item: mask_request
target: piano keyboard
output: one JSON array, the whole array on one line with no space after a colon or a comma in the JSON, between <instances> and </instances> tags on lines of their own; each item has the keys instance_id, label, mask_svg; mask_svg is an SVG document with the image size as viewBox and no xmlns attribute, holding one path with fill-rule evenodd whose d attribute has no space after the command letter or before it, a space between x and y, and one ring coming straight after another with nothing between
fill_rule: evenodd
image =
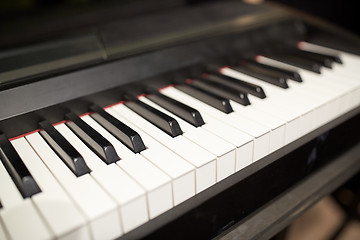
<instances>
[{"instance_id":1,"label":"piano keyboard","mask_svg":"<svg viewBox=\"0 0 360 240\"><path fill-rule=\"evenodd\" d=\"M253 163L340 116L360 105L360 57L347 53L306 42L300 42L294 51L257 55L256 60L244 60L233 66L208 66L202 75L195 75L156 90L151 88L139 96L125 96L123 101L103 108L93 105L89 113L79 116L70 112L66 116L67 121L51 124L46 121L39 122L39 128L32 132L9 140L3 133L0 137L0 202L0 239L112 239L122 236Z\"/></svg>"}]
</instances>

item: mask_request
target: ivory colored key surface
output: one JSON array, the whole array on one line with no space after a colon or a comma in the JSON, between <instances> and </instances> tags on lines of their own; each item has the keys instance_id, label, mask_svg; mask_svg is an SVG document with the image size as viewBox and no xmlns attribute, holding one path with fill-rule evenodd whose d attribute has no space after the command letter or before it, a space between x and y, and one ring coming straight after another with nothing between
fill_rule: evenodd
<instances>
[{"instance_id":1,"label":"ivory colored key surface","mask_svg":"<svg viewBox=\"0 0 360 240\"><path fill-rule=\"evenodd\" d=\"M332 108L328 109L328 113L332 113L328 117L327 121L323 121L325 123L341 114L345 113L353 107L352 102L349 101L351 93L359 89L359 81L352 81L352 79L346 77L341 74L336 72L336 70L324 69L322 73L320 78L314 74L309 72L303 71L302 75L307 79L307 83L311 84L313 87L317 87L321 91L328 93L328 101L331 102Z\"/></svg>"},{"instance_id":2,"label":"ivory colored key surface","mask_svg":"<svg viewBox=\"0 0 360 240\"><path fill-rule=\"evenodd\" d=\"M263 112L262 112L250 105L245 107L235 102L231 101L230 102L235 112L258 123L271 128L270 139L270 153L282 147L285 143L286 125L286 121L272 116Z\"/></svg>"},{"instance_id":3,"label":"ivory colored key surface","mask_svg":"<svg viewBox=\"0 0 360 240\"><path fill-rule=\"evenodd\" d=\"M238 113L244 117L263 125L271 128L270 153L278 149L284 145L285 139L285 127L286 121L273 117L269 114L263 113L251 105L246 106L246 107L233 100L229 100L234 111ZM219 85L223 84L219 82L215 82Z\"/></svg>"},{"instance_id":4,"label":"ivory colored key surface","mask_svg":"<svg viewBox=\"0 0 360 240\"><path fill-rule=\"evenodd\" d=\"M204 125L201 127L205 128L216 135L220 137L224 137L224 140L229 140L233 144L237 145L236 156L236 165L235 169L237 171L248 165L252 162L253 158L253 142L254 138L253 137L242 132L237 129L227 125L215 119L210 116L203 113L202 116L204 116L208 119L211 118L211 122ZM133 127L138 131L141 132L141 130L119 115L117 115L120 119ZM150 138L147 138L147 142L151 147L155 143L157 148L159 144ZM149 136L144 132L142 132L144 137ZM161 152L165 152L162 146ZM176 167L177 171L179 170L179 167ZM169 160L165 161L169 163ZM195 179L198 181L198 178ZM143 152L146 153L146 151Z\"/></svg>"},{"instance_id":5,"label":"ivory colored key surface","mask_svg":"<svg viewBox=\"0 0 360 240\"><path fill-rule=\"evenodd\" d=\"M58 239L90 239L89 231L86 226L86 220L70 198L66 194L52 175L26 140L25 138L21 138L11 141L14 147L33 176L42 190L41 193L34 195L32 199L40 213L44 218L46 222Z\"/></svg>"},{"instance_id":6,"label":"ivory colored key surface","mask_svg":"<svg viewBox=\"0 0 360 240\"><path fill-rule=\"evenodd\" d=\"M206 122L203 126L203 128L217 135L217 136L222 137L233 144L237 146L236 153L235 171L238 171L247 166L253 162L254 139L255 138L233 127L222 122L203 112L202 115Z\"/></svg>"},{"instance_id":7,"label":"ivory colored key surface","mask_svg":"<svg viewBox=\"0 0 360 240\"><path fill-rule=\"evenodd\" d=\"M4 229L0 221L0 239L6 240L10 239L6 236L8 235L6 234Z\"/></svg>"},{"instance_id":8,"label":"ivory colored key surface","mask_svg":"<svg viewBox=\"0 0 360 240\"><path fill-rule=\"evenodd\" d=\"M116 204L94 179L91 175L86 174L77 178L55 153L39 134L40 133L34 133L26 136L26 138L41 159L71 197L76 203L78 207L85 216L92 236L95 239L112 239L121 235L121 225ZM107 228L107 232L103 230Z\"/></svg>"},{"instance_id":9,"label":"ivory colored key surface","mask_svg":"<svg viewBox=\"0 0 360 240\"><path fill-rule=\"evenodd\" d=\"M143 150L140 154L146 158L163 171L172 178L172 182L174 205L181 203L195 194L195 169L192 165L160 144L140 129L133 125L125 119L117 116L123 122L138 132L143 138L146 145L147 149ZM123 158L132 157L133 153L125 148L121 143L89 116L83 116L82 119L112 143L118 152L122 153Z\"/></svg>"},{"instance_id":10,"label":"ivory colored key surface","mask_svg":"<svg viewBox=\"0 0 360 240\"><path fill-rule=\"evenodd\" d=\"M242 79L251 83L257 84L261 84L265 87L268 97L267 101L263 101L254 99L254 104L260 105L261 109L271 114L278 115L285 118L289 123L292 122L291 119L298 119L298 131L290 136L288 134L286 137L286 144L298 138L308 132L311 127L312 119L314 119L313 104L307 100L305 96L301 96L297 95L287 94L292 88L286 90L272 86L272 85L252 77L229 68L222 68L221 71L222 73L237 79ZM287 131L291 133L294 132L294 125L290 128L291 125L287 124L290 131ZM283 97L283 93L285 94Z\"/></svg>"},{"instance_id":11,"label":"ivory colored key surface","mask_svg":"<svg viewBox=\"0 0 360 240\"><path fill-rule=\"evenodd\" d=\"M216 183L216 156L208 152L197 145L191 142L182 136L179 136L175 138L172 138L168 135L138 115L122 104L118 104L111 108L108 108L107 111L115 116L119 115L131 122L135 125L140 128L147 133L153 138L172 151L176 153L182 157L190 163L196 167L196 192L200 192L207 188Z\"/></svg>"},{"instance_id":12,"label":"ivory colored key surface","mask_svg":"<svg viewBox=\"0 0 360 240\"><path fill-rule=\"evenodd\" d=\"M149 215L150 218L153 218L166 211L170 209L173 205L172 190L171 183L171 179L165 174L140 155L138 154L130 154L123 158L122 153L126 149L120 150L119 148L118 155L120 156L121 160L116 163L122 168L122 169L139 183L146 191L148 199Z\"/></svg>"},{"instance_id":13,"label":"ivory colored key surface","mask_svg":"<svg viewBox=\"0 0 360 240\"><path fill-rule=\"evenodd\" d=\"M140 186L120 168L115 164L111 164L100 170L94 170L91 174L99 183L112 197L117 203L119 207L119 211L122 225L124 233L125 233L139 226L149 220L148 214L148 210L145 193L144 189Z\"/></svg>"},{"instance_id":14,"label":"ivory colored key surface","mask_svg":"<svg viewBox=\"0 0 360 240\"><path fill-rule=\"evenodd\" d=\"M189 118L189 115L191 115L191 119L187 121L194 126L203 128L234 145L237 147L236 152L236 159L235 170L238 171L252 162L253 154L253 142L254 138L236 129L213 118L205 113L202 115L206 115L206 119L212 118L211 123L208 122L205 124L202 118L202 116L197 110L174 99L164 95L154 90L150 94L145 97L165 108L169 111L185 120ZM194 117L199 119L195 123L202 123L200 124L194 124ZM184 112L187 114L184 117ZM181 111L178 111L180 107Z\"/></svg>"},{"instance_id":15,"label":"ivory colored key surface","mask_svg":"<svg viewBox=\"0 0 360 240\"><path fill-rule=\"evenodd\" d=\"M299 72L305 81L306 80L311 84L322 84L323 89L331 90L332 87L338 95L331 95L333 96L329 101L328 108L324 113L333 113L331 114L325 114L327 117L320 122L317 127L326 123L326 122L358 105L360 101L359 81L353 76L348 76L342 72L337 71L335 67L332 71L332 69L322 69L322 74L315 74L311 72L299 68L295 69ZM294 66L281 62L275 61L275 60L263 57L258 57L257 60L263 63L282 68L289 69L294 69ZM334 107L333 104L337 104L338 108ZM353 101L349 101L352 97Z\"/></svg>"},{"instance_id":16,"label":"ivory colored key surface","mask_svg":"<svg viewBox=\"0 0 360 240\"><path fill-rule=\"evenodd\" d=\"M0 216L4 225L4 227L9 234L10 239L18 240L29 239L38 239L42 240L49 239L53 239L54 237L46 226L30 198L23 199L23 198L3 165L0 161L0 198L2 202L3 208L0 209Z\"/></svg>"},{"instance_id":17,"label":"ivory colored key surface","mask_svg":"<svg viewBox=\"0 0 360 240\"><path fill-rule=\"evenodd\" d=\"M144 97L139 97L139 100L144 102L149 105L172 117L177 120L183 131L183 136L185 137L217 156L217 181L219 181L234 173L235 171L235 160L236 146L229 143L208 131L204 130L201 126L197 128L186 122L174 114L173 114L161 107L155 103Z\"/></svg>"},{"instance_id":18,"label":"ivory colored key surface","mask_svg":"<svg viewBox=\"0 0 360 240\"><path fill-rule=\"evenodd\" d=\"M305 116L307 116L307 121L305 121L300 133L299 137L329 121L333 117L329 116L334 111L331 109L338 109L333 105L329 105L332 99L327 96L330 89L326 89L328 84L325 83L317 86L307 78L307 80L300 84L293 82L289 83L291 88L284 92L284 96L281 91L283 90L275 88L272 86L266 85L269 93L272 92L272 99L276 98L280 105L286 98L287 104L295 106L301 110L302 117L306 120ZM257 82L257 79L247 79L250 81ZM333 95L333 99L338 96ZM306 114L307 112L312 114Z\"/></svg>"},{"instance_id":19,"label":"ivory colored key surface","mask_svg":"<svg viewBox=\"0 0 360 240\"><path fill-rule=\"evenodd\" d=\"M293 87L289 92L291 91L291 95L305 96L317 111L316 117L313 118L315 123L311 130L323 125L346 111L353 106L348 104L349 92L356 90L359 86L359 83L345 77L331 69L323 68L322 70L322 74L316 74L302 69L298 69L305 81L297 86L299 84L293 83Z\"/></svg>"},{"instance_id":20,"label":"ivory colored key surface","mask_svg":"<svg viewBox=\"0 0 360 240\"><path fill-rule=\"evenodd\" d=\"M297 44L298 48L307 51L318 53L330 54L330 55L334 54L335 56L339 56L343 62L344 66L350 70L350 69L356 71L354 72L359 72L360 70L358 67L360 63L360 57L354 54L349 53L335 49L330 48L326 47L316 44L303 41L302 41Z\"/></svg>"},{"instance_id":21,"label":"ivory colored key surface","mask_svg":"<svg viewBox=\"0 0 360 240\"><path fill-rule=\"evenodd\" d=\"M136 156L130 159L124 159L116 163L131 176L140 184L144 187L147 193L148 201L149 213L149 217L153 218L170 209L173 205L171 179L157 168L151 163L140 155L136 155Z\"/></svg>"},{"instance_id":22,"label":"ivory colored key surface","mask_svg":"<svg viewBox=\"0 0 360 240\"><path fill-rule=\"evenodd\" d=\"M115 139L103 128L89 116L84 116L82 119L104 136L113 144L121 159L117 164L119 166L140 185L145 189L147 197L149 213L149 217L153 218L159 215L169 209L173 206L173 199L171 181L170 177L169 177L153 165L146 159L142 155L133 153L122 144ZM142 151L148 150L146 149Z\"/></svg>"},{"instance_id":23,"label":"ivory colored key surface","mask_svg":"<svg viewBox=\"0 0 360 240\"><path fill-rule=\"evenodd\" d=\"M264 98L265 98L265 92L262 97L255 94L256 97L248 96L251 103L251 109L254 109L254 112L264 114L271 117L272 116L277 119L281 121L286 121L286 128L285 143L288 143L298 138L299 133L298 133L302 126L303 119L295 109L291 108L286 108L286 111L282 108L277 107L273 104L269 102L267 98L262 101L257 97ZM258 86L254 89L262 91L262 88L258 85L247 82L232 75L227 73L229 72L237 74L238 72L226 67L220 68L218 67L211 70L216 71L209 75L214 75L214 77L217 81L226 83L231 82L232 86L237 86L237 82L242 84L246 84L250 86ZM270 149L275 149L276 145L272 145ZM271 125L274 130L274 124L271 124ZM218 71L222 73L221 75Z\"/></svg>"},{"instance_id":24,"label":"ivory colored key surface","mask_svg":"<svg viewBox=\"0 0 360 240\"><path fill-rule=\"evenodd\" d=\"M126 223L122 224L126 227L126 231L128 231L148 220L145 193L133 180L127 179L128 177L118 166L113 164L107 165L93 152L68 128L63 124L55 126L59 131L81 154L88 165L92 170L91 174L96 180L117 202L120 208L120 211L127 213L127 214L121 218L126 219ZM134 211L132 212L137 212L138 216L132 219L128 213ZM163 202L161 203L165 206L171 205L173 201ZM130 186L134 186L133 192L126 193L126 192ZM143 169L143 162L141 162L138 167ZM137 199L133 204L130 204L130 200L134 200ZM127 186L123 185L126 183L130 184ZM162 181L160 185L165 184ZM128 205L124 204L128 202Z\"/></svg>"},{"instance_id":25,"label":"ivory colored key surface","mask_svg":"<svg viewBox=\"0 0 360 240\"><path fill-rule=\"evenodd\" d=\"M270 133L271 129L244 118L236 113L225 114L198 100L172 87L168 87L161 90L162 93L179 101L181 101L194 107L197 108L200 113L205 112L217 119L221 120L224 124L228 124L254 137L254 161L258 160L265 156L269 153L270 141Z\"/></svg>"}]
</instances>

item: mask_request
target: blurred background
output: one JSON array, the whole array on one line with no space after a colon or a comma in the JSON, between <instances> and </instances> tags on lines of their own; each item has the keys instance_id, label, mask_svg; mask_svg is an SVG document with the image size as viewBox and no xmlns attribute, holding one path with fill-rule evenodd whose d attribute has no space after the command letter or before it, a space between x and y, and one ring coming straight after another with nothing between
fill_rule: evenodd
<instances>
[{"instance_id":1,"label":"blurred background","mask_svg":"<svg viewBox=\"0 0 360 240\"><path fill-rule=\"evenodd\" d=\"M0 0L0 31L2 35L0 39L0 49L27 43L34 41L40 38L44 38L57 32L65 31L70 33L84 27L103 23L123 17L134 17L154 11L159 11L183 5L196 4L200 4L212 1L222 1L220 0L114 0ZM299 9L314 15L325 19L346 29L355 33L360 34L359 16L355 1L323 0L312 1L312 0L293 1L289 0L266 0L282 4ZM247 0L247 2L262 2L263 0ZM134 7L127 7L131 4Z\"/></svg>"},{"instance_id":2,"label":"blurred background","mask_svg":"<svg viewBox=\"0 0 360 240\"><path fill-rule=\"evenodd\" d=\"M271 240L360 240L360 174L358 173L357 175L331 194L327 196L306 211L289 226Z\"/></svg>"}]
</instances>

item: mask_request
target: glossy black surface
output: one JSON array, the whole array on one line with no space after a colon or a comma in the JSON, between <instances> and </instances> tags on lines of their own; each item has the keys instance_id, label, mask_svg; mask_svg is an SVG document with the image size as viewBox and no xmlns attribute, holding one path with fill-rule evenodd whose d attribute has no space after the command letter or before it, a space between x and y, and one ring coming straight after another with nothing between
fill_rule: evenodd
<instances>
[{"instance_id":1,"label":"glossy black surface","mask_svg":"<svg viewBox=\"0 0 360 240\"><path fill-rule=\"evenodd\" d=\"M225 113L229 113L233 112L233 110L230 104L229 99L224 98L218 95L197 87L190 84L185 84L181 85L175 85L175 89L176 88L183 92L215 108Z\"/></svg>"},{"instance_id":2,"label":"glossy black surface","mask_svg":"<svg viewBox=\"0 0 360 240\"><path fill-rule=\"evenodd\" d=\"M14 182L16 186L24 198L30 197L37 193L41 192L39 187L16 151L8 139L4 134L0 134L0 158L4 166Z\"/></svg>"},{"instance_id":3,"label":"glossy black surface","mask_svg":"<svg viewBox=\"0 0 360 240\"><path fill-rule=\"evenodd\" d=\"M239 91L243 91L247 93L262 99L266 98L266 95L264 91L261 86L250 83L227 76L217 72L211 72L213 73L207 75L207 79L212 80L210 81L218 82L225 85L235 89Z\"/></svg>"},{"instance_id":4,"label":"glossy black surface","mask_svg":"<svg viewBox=\"0 0 360 240\"><path fill-rule=\"evenodd\" d=\"M130 97L131 101L126 102L125 105L144 118L153 124L172 137L175 137L180 135L183 133L178 123L175 119L145 103L138 100Z\"/></svg>"},{"instance_id":5,"label":"glossy black surface","mask_svg":"<svg viewBox=\"0 0 360 240\"><path fill-rule=\"evenodd\" d=\"M191 84L198 87L228 99L230 99L240 104L245 106L250 105L250 101L249 100L246 92L240 91L217 82L212 81L199 78L195 78L197 79L192 79Z\"/></svg>"},{"instance_id":6,"label":"glossy black surface","mask_svg":"<svg viewBox=\"0 0 360 240\"><path fill-rule=\"evenodd\" d=\"M290 54L286 53L265 53L264 56L275 60L301 68L307 70L320 74L321 72L321 64L315 62L307 59Z\"/></svg>"},{"instance_id":7,"label":"glossy black surface","mask_svg":"<svg viewBox=\"0 0 360 240\"><path fill-rule=\"evenodd\" d=\"M238 66L234 66L230 67L232 69L245 74L256 78L282 88L286 89L289 87L286 81L286 77L283 75L273 71L270 71L266 69L255 66L248 65L244 63Z\"/></svg>"},{"instance_id":8,"label":"glossy black surface","mask_svg":"<svg viewBox=\"0 0 360 240\"><path fill-rule=\"evenodd\" d=\"M94 112L91 115L94 119L112 134L125 145L131 150L136 153L138 153L146 149L146 148L142 140L140 135L135 131L105 111L100 107L96 105L91 105L90 110Z\"/></svg>"},{"instance_id":9,"label":"glossy black surface","mask_svg":"<svg viewBox=\"0 0 360 240\"><path fill-rule=\"evenodd\" d=\"M339 64L343 64L343 62L341 58L339 56L326 54L322 53L318 53L306 51L301 51L307 54L311 54L309 55L315 56L327 58L331 60L333 61L331 62L335 62Z\"/></svg>"},{"instance_id":10,"label":"glossy black surface","mask_svg":"<svg viewBox=\"0 0 360 240\"><path fill-rule=\"evenodd\" d=\"M39 122L40 133L41 135L49 145L76 176L78 177L91 172L90 168L88 167L83 158L77 150L66 140L64 136L55 129L50 123L46 121Z\"/></svg>"},{"instance_id":11,"label":"glossy black surface","mask_svg":"<svg viewBox=\"0 0 360 240\"><path fill-rule=\"evenodd\" d=\"M328 57L324 55L307 52L299 50L293 52L294 55L300 57L304 58L319 64L324 67L329 68L331 69L334 61L333 58Z\"/></svg>"},{"instance_id":12,"label":"glossy black surface","mask_svg":"<svg viewBox=\"0 0 360 240\"><path fill-rule=\"evenodd\" d=\"M282 74L288 79L290 79L298 82L302 82L302 80L301 76L298 72L294 71L287 70L285 69L279 68L272 66L260 63L253 61L246 61L247 66L248 65L257 67L267 69L267 70L277 72L277 73Z\"/></svg>"},{"instance_id":13,"label":"glossy black surface","mask_svg":"<svg viewBox=\"0 0 360 240\"><path fill-rule=\"evenodd\" d=\"M178 116L189 123L196 127L203 126L204 122L200 113L195 109L189 106L169 97L162 94L156 91L149 91L150 95L149 93L146 97L161 106L167 110Z\"/></svg>"},{"instance_id":14,"label":"glossy black surface","mask_svg":"<svg viewBox=\"0 0 360 240\"><path fill-rule=\"evenodd\" d=\"M81 140L101 158L105 163L109 164L118 161L119 157L111 143L105 138L90 126L75 114L73 112L69 112L64 116L69 120L66 124Z\"/></svg>"}]
</instances>

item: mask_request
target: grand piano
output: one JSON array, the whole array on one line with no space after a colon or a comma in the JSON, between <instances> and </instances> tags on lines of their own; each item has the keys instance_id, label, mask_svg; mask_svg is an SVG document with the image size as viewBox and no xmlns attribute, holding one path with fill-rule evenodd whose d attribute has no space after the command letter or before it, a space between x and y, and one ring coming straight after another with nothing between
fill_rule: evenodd
<instances>
[{"instance_id":1,"label":"grand piano","mask_svg":"<svg viewBox=\"0 0 360 240\"><path fill-rule=\"evenodd\" d=\"M355 35L318 18L274 3L250 4L240 1L151 1L117 2L109 1L106 5L88 4L85 11L64 11L60 21L55 10L43 16L39 13L2 27L5 33L0 40L0 239L266 239L273 237L318 200L332 192L357 173L360 168L360 55L360 39Z\"/></svg>"}]
</instances>

